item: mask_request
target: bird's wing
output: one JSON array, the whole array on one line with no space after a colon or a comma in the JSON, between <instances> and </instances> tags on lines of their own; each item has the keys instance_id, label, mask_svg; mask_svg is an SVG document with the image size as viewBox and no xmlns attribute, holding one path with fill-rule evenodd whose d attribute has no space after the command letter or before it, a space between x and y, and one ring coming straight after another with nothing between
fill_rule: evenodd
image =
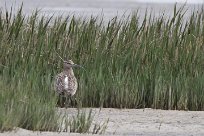
<instances>
[{"instance_id":1,"label":"bird's wing","mask_svg":"<svg viewBox=\"0 0 204 136\"><path fill-rule=\"evenodd\" d=\"M60 94L63 93L64 87L64 78L62 74L61 73L57 75L55 79L55 86L56 92Z\"/></svg>"}]
</instances>

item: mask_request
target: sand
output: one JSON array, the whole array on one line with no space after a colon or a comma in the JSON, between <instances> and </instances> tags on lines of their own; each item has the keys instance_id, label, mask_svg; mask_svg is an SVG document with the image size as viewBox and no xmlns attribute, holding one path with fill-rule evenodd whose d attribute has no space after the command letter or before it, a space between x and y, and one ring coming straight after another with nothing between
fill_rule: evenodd
<instances>
[{"instance_id":1,"label":"sand","mask_svg":"<svg viewBox=\"0 0 204 136\"><path fill-rule=\"evenodd\" d=\"M98 123L103 122L109 120L107 128L105 135L129 135L150 136L158 136L156 135L163 136L204 136L204 111L182 111L166 110L144 109L116 109L105 108L101 109L93 109L94 117L94 123ZM52 136L79 135L86 135L84 134L77 134L50 132L35 132L22 129L19 128L15 131L10 132L0 133L0 136ZM76 114L77 110L73 108L69 109L58 109L59 112L67 113L71 116ZM84 109L88 113L90 109Z\"/></svg>"}]
</instances>

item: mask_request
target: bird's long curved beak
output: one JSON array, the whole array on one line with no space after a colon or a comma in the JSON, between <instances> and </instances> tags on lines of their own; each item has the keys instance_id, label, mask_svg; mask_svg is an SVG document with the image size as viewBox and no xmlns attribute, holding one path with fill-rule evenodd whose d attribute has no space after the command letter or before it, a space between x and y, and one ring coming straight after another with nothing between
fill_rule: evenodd
<instances>
[{"instance_id":1,"label":"bird's long curved beak","mask_svg":"<svg viewBox=\"0 0 204 136\"><path fill-rule=\"evenodd\" d=\"M84 67L80 65L76 64L72 64L72 67L78 67L84 69Z\"/></svg>"}]
</instances>

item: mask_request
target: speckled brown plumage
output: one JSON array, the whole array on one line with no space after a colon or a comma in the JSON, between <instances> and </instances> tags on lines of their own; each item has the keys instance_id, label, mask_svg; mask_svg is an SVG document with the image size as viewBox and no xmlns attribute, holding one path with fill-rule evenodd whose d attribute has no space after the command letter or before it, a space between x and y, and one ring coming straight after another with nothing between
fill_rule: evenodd
<instances>
[{"instance_id":1,"label":"speckled brown plumage","mask_svg":"<svg viewBox=\"0 0 204 136\"><path fill-rule=\"evenodd\" d=\"M76 93L78 85L77 80L74 74L72 67L75 67L80 66L75 64L74 65L73 61L69 60L68 61L64 61L64 67L63 71L56 76L55 81L55 89L57 93L58 93L61 100L58 100L61 102L58 102L59 106L62 107L67 106L65 105L68 99L69 101L70 99L70 97L74 95Z\"/></svg>"}]
</instances>

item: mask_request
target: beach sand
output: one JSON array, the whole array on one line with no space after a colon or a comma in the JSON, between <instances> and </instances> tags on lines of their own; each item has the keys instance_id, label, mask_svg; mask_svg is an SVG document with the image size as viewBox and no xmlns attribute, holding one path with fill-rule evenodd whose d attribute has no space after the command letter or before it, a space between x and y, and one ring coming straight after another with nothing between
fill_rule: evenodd
<instances>
[{"instance_id":1,"label":"beach sand","mask_svg":"<svg viewBox=\"0 0 204 136\"><path fill-rule=\"evenodd\" d=\"M108 125L106 130L105 135L129 135L150 136L204 136L204 111L185 111L167 110L145 109L123 109L101 108L103 109L93 108L92 112L94 116L94 123L98 123L107 121L109 119ZM63 133L51 132L35 132L22 129L19 128L15 130L16 131L0 133L0 136L49 136L53 135L58 136L73 135L88 135L86 134L79 134L69 133L61 132ZM69 114L71 116L77 114L77 109L73 108L67 109L57 109L57 111ZM88 108L84 110L88 113L90 109Z\"/></svg>"}]
</instances>

